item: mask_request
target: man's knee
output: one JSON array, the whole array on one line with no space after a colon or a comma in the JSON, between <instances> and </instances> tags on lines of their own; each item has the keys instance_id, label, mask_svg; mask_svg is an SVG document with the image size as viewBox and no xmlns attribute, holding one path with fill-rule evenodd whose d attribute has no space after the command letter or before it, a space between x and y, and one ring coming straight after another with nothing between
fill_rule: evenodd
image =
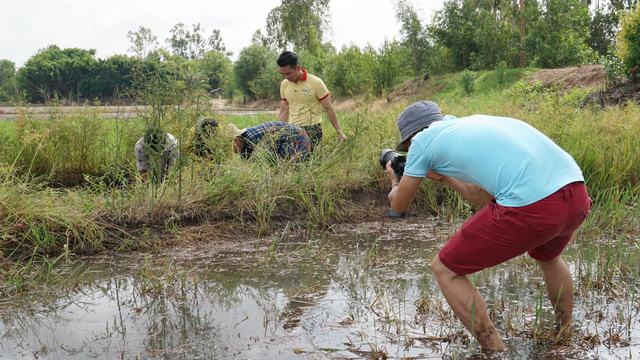
<instances>
[{"instance_id":1,"label":"man's knee","mask_svg":"<svg viewBox=\"0 0 640 360\"><path fill-rule=\"evenodd\" d=\"M440 259L438 253L432 260L431 264L431 268L434 274L438 280L443 280L451 277L456 276L456 274L445 266Z\"/></svg>"}]
</instances>

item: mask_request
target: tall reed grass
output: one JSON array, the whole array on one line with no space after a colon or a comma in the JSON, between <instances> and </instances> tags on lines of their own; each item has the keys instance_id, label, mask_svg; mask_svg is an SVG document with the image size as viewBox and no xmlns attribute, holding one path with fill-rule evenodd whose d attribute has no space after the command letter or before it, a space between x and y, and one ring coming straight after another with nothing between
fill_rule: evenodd
<instances>
[{"instance_id":1,"label":"tall reed grass","mask_svg":"<svg viewBox=\"0 0 640 360\"><path fill-rule=\"evenodd\" d=\"M182 148L188 139L190 129L201 115L214 117L224 126L231 121L241 128L276 119L276 115L234 117L214 113L195 80L176 79L172 82L145 79L148 85L139 96L148 106L139 106L136 118L120 116L105 118L98 109L82 107L72 114L63 114L54 103L45 118L24 114L0 136L4 144L0 152L0 255L6 257L21 253L30 256L35 248L41 254L55 256L65 250L73 252L93 252L108 247L127 247L144 245L148 228L172 229L186 221L238 221L248 225L261 235L270 233L274 220L293 220L307 228L327 228L337 221L348 221L353 211L370 211L353 202L354 194L369 193L385 204L388 182L377 161L383 148L395 148L399 136L395 123L398 114L413 101L430 99L439 103L444 113L462 116L479 113L518 118L531 124L549 136L574 157L583 170L588 188L596 206L586 229L615 233L637 225L640 172L640 106L632 104L615 108L578 107L557 100L560 95L550 95L535 85L516 83L507 90L476 91L474 97L459 97L453 93L436 94L433 87L423 93L382 107L375 100L365 104L358 110L339 114L341 125L349 140L339 143L331 126L325 120L323 144L310 160L300 164L281 161L273 164L260 158L246 162L232 152L230 139L220 136L214 140L214 161L206 161L185 152L167 181L158 184L140 182L137 177L133 147L146 125L155 124L176 136ZM452 219L469 216L475 209L442 185L425 181L413 206L414 211L428 211ZM44 231L52 239L45 249L36 244Z\"/></svg>"}]
</instances>

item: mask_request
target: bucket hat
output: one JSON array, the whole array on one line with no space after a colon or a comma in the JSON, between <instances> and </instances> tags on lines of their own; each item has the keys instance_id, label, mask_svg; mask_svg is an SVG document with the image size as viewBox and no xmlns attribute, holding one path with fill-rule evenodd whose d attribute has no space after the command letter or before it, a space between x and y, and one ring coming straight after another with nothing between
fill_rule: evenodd
<instances>
[{"instance_id":1,"label":"bucket hat","mask_svg":"<svg viewBox=\"0 0 640 360\"><path fill-rule=\"evenodd\" d=\"M443 118L441 111L436 103L429 101L420 101L409 106L400 114L397 120L397 125L401 135L401 141L397 146L397 150L405 152L408 150L407 142L414 134L430 126L433 122L442 120Z\"/></svg>"}]
</instances>

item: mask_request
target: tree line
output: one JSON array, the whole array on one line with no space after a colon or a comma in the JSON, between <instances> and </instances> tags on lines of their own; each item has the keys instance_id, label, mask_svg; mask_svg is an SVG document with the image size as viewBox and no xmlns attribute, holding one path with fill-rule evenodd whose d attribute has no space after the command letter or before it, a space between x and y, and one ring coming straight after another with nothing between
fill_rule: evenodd
<instances>
[{"instance_id":1,"label":"tree line","mask_svg":"<svg viewBox=\"0 0 640 360\"><path fill-rule=\"evenodd\" d=\"M421 17L421 10L410 0L396 0L394 17L401 26L398 38L386 39L379 47L350 45L337 49L326 39L330 29L330 0L282 0L280 5L270 11L265 21L264 32L260 28L253 35L249 45L241 50L235 62L231 60L232 53L227 51L219 30L215 29L208 34L199 24L188 26L182 23L175 24L162 47L150 29L142 27L128 33L130 55L115 55L105 59L97 59L93 49L61 48L53 44L38 51L18 70L10 60L0 60L0 103L18 99L32 103L42 103L54 97L75 100L98 100L108 102L117 99L131 99L139 82L150 75L176 78L186 82L195 82L213 92L226 97L242 96L252 99L278 99L281 78L275 61L280 51L287 49L298 53L302 67L323 78L333 93L340 96L363 94L386 95L398 84L410 78L418 79L443 73L466 70L472 71L531 66L542 68L553 68L595 63L603 63L613 80L622 81L639 73L640 57L640 7L636 0L447 0L428 25Z\"/></svg>"}]
</instances>

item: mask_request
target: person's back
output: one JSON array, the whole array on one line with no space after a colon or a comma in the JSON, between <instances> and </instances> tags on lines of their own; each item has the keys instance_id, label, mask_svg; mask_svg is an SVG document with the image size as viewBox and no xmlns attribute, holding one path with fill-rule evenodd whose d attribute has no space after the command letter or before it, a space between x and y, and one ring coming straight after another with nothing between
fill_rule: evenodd
<instances>
[{"instance_id":1,"label":"person's back","mask_svg":"<svg viewBox=\"0 0 640 360\"><path fill-rule=\"evenodd\" d=\"M177 139L174 136L159 129L151 128L146 130L144 135L137 141L135 147L136 165L139 172L142 176L143 180L147 180L149 172L153 179L163 181L164 177L171 169L180 155Z\"/></svg>"},{"instance_id":2,"label":"person's back","mask_svg":"<svg viewBox=\"0 0 640 360\"><path fill-rule=\"evenodd\" d=\"M432 169L441 174L451 176L461 181L479 186L493 195L502 206L524 206L543 198L569 183L584 180L580 169L573 158L546 136L528 124L516 119L482 115L474 115L469 117L435 122L427 129L417 134L412 141L412 149L409 153L408 157L420 157L422 161L416 162L406 161L410 164L419 165L405 169L405 174L418 177L425 176L427 170Z\"/></svg>"},{"instance_id":3,"label":"person's back","mask_svg":"<svg viewBox=\"0 0 640 360\"><path fill-rule=\"evenodd\" d=\"M264 123L248 128L242 135L244 144L242 153L244 158L248 158L259 148L264 149L270 153L274 158L277 157L284 159L296 158L296 160L301 160L305 159L309 151L309 140L304 130L298 126L289 123L277 121Z\"/></svg>"}]
</instances>

